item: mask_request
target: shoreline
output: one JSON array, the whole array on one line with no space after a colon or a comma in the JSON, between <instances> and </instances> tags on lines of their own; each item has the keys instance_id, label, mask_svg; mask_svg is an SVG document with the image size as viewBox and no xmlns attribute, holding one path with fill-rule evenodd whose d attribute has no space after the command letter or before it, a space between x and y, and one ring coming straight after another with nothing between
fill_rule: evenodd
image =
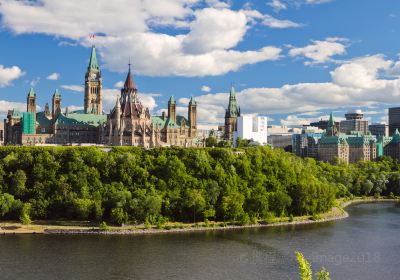
<instances>
[{"instance_id":1,"label":"shoreline","mask_svg":"<svg viewBox=\"0 0 400 280\"><path fill-rule=\"evenodd\" d=\"M396 202L400 200L396 199L391 199L381 198L377 199L373 198L357 198L349 201L342 201L339 206L334 206L329 212L321 214L321 219L313 220L312 221L311 216L295 217L293 221L281 221L265 224L243 225L230 225L222 226L218 225L211 227L202 226L196 227L189 226L181 228L159 229L154 228L148 229L129 229L113 228L109 230L99 230L98 227L89 227L63 228L63 226L58 226L44 225L43 228L37 225L26 226L25 230L23 226L13 223L6 223L6 226L0 225L0 235L40 234L53 235L142 235L155 234L178 233L185 233L211 231L236 230L255 228L280 227L303 225L329 222L347 218L349 215L344 209L352 204ZM21 228L23 230L15 230Z\"/></svg>"}]
</instances>

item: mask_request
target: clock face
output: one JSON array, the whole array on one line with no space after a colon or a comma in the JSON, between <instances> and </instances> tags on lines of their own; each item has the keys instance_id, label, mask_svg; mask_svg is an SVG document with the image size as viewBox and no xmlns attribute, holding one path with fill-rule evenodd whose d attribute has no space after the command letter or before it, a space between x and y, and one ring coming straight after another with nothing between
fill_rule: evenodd
<instances>
[{"instance_id":1,"label":"clock face","mask_svg":"<svg viewBox=\"0 0 400 280\"><path fill-rule=\"evenodd\" d=\"M94 72L91 76L92 79L96 79L96 75L97 76Z\"/></svg>"}]
</instances>

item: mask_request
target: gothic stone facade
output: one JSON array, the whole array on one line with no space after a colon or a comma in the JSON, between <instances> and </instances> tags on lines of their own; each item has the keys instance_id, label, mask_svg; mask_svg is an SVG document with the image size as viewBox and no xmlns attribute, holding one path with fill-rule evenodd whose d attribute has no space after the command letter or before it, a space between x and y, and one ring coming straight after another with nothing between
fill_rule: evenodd
<instances>
[{"instance_id":1,"label":"gothic stone facade","mask_svg":"<svg viewBox=\"0 0 400 280\"><path fill-rule=\"evenodd\" d=\"M230 92L228 107L226 110L225 117L225 131L224 136L225 140L230 141L234 140L233 139L233 134L237 129L237 119L240 115L240 108L237 103L235 91L235 89L232 85Z\"/></svg>"},{"instance_id":2,"label":"gothic stone facade","mask_svg":"<svg viewBox=\"0 0 400 280\"><path fill-rule=\"evenodd\" d=\"M162 116L151 116L148 108L145 108L140 100L130 69L127 76L124 86L121 90L121 96L117 99L115 107L111 111L107 119L107 123L105 129L105 144L111 145L140 146L148 148L164 146L173 146L190 147L195 146L196 140L196 135L197 105L193 97L188 105L188 119L182 116L176 116L176 102L172 96L168 103L168 117L164 112Z\"/></svg>"},{"instance_id":3,"label":"gothic stone facade","mask_svg":"<svg viewBox=\"0 0 400 280\"><path fill-rule=\"evenodd\" d=\"M121 91L121 96L109 115L103 114L102 99L102 78L97 59L95 47L93 45L88 67L86 72L85 79L84 109L72 112L68 112L68 107L63 114L62 109L62 99L61 94L57 89L53 95L51 111L47 103L43 112L36 112L36 94L33 88L29 91L27 99L27 111L22 113L14 109L9 111L4 123L4 136L5 144L30 145L46 145L50 144L57 145L80 145L89 144L140 146L144 147L175 146L189 147L194 145L195 141L197 124L197 104L193 97L188 106L188 118L176 115L176 104L172 97L169 103L168 116L151 116L149 110L142 105L132 77L130 68L124 87Z\"/></svg>"}]
</instances>

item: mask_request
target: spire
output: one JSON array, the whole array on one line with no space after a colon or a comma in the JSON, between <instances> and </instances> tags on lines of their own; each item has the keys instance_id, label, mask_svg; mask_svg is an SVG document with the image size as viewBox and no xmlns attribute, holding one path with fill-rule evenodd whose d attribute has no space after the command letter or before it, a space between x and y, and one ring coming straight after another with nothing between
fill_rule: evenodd
<instances>
[{"instance_id":1,"label":"spire","mask_svg":"<svg viewBox=\"0 0 400 280\"><path fill-rule=\"evenodd\" d=\"M231 86L230 93L230 97L236 98L235 93L235 88L233 84Z\"/></svg>"},{"instance_id":2,"label":"spire","mask_svg":"<svg viewBox=\"0 0 400 280\"><path fill-rule=\"evenodd\" d=\"M229 117L237 117L239 114L239 108L236 99L236 95L234 86L232 84L230 91L229 102L228 106L227 113Z\"/></svg>"},{"instance_id":3,"label":"spire","mask_svg":"<svg viewBox=\"0 0 400 280\"><path fill-rule=\"evenodd\" d=\"M190 100L189 105L197 105L197 100L196 102L195 97L192 96Z\"/></svg>"},{"instance_id":4,"label":"spire","mask_svg":"<svg viewBox=\"0 0 400 280\"><path fill-rule=\"evenodd\" d=\"M92 48L89 64L88 69L91 70L99 70L99 68L97 60L96 49L94 45L93 44Z\"/></svg>"},{"instance_id":5,"label":"spire","mask_svg":"<svg viewBox=\"0 0 400 280\"><path fill-rule=\"evenodd\" d=\"M33 87L31 87L29 93L28 92L28 97L35 97L36 95L36 94Z\"/></svg>"},{"instance_id":6,"label":"spire","mask_svg":"<svg viewBox=\"0 0 400 280\"><path fill-rule=\"evenodd\" d=\"M135 85L133 80L132 78L130 64L129 62L129 69L126 80L124 85L124 89L135 89Z\"/></svg>"},{"instance_id":7,"label":"spire","mask_svg":"<svg viewBox=\"0 0 400 280\"><path fill-rule=\"evenodd\" d=\"M61 94L59 90L57 89L56 89L53 96L56 97L61 97Z\"/></svg>"},{"instance_id":8,"label":"spire","mask_svg":"<svg viewBox=\"0 0 400 280\"><path fill-rule=\"evenodd\" d=\"M117 96L116 104L115 107L119 109L121 108L119 100L119 97Z\"/></svg>"},{"instance_id":9,"label":"spire","mask_svg":"<svg viewBox=\"0 0 400 280\"><path fill-rule=\"evenodd\" d=\"M173 96L171 96L169 100L169 103L173 104L177 103L176 102Z\"/></svg>"},{"instance_id":10,"label":"spire","mask_svg":"<svg viewBox=\"0 0 400 280\"><path fill-rule=\"evenodd\" d=\"M333 118L333 114L331 111L330 116L328 124L328 127L333 127L335 125L334 116Z\"/></svg>"}]
</instances>

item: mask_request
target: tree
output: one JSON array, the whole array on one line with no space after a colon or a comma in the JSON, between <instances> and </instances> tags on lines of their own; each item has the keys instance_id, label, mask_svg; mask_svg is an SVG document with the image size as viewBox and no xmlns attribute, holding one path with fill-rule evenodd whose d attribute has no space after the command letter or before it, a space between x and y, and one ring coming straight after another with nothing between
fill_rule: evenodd
<instances>
[{"instance_id":1,"label":"tree","mask_svg":"<svg viewBox=\"0 0 400 280\"><path fill-rule=\"evenodd\" d=\"M110 218L113 223L120 226L128 222L128 215L123 209L118 207L119 208L116 208L112 209Z\"/></svg>"},{"instance_id":2,"label":"tree","mask_svg":"<svg viewBox=\"0 0 400 280\"><path fill-rule=\"evenodd\" d=\"M13 196L7 193L3 194L0 194L0 216L3 217L8 213L11 211L13 205L15 200Z\"/></svg>"},{"instance_id":3,"label":"tree","mask_svg":"<svg viewBox=\"0 0 400 280\"><path fill-rule=\"evenodd\" d=\"M11 174L11 184L10 188L13 194L17 196L22 196L25 192L25 185L27 181L27 177L25 172L23 170L19 169L13 174Z\"/></svg>"},{"instance_id":4,"label":"tree","mask_svg":"<svg viewBox=\"0 0 400 280\"><path fill-rule=\"evenodd\" d=\"M296 255L299 267L299 273L301 277L301 280L312 280L313 278L312 270L311 265L305 258L302 253L298 252L296 252Z\"/></svg>"},{"instance_id":5,"label":"tree","mask_svg":"<svg viewBox=\"0 0 400 280\"><path fill-rule=\"evenodd\" d=\"M188 208L192 208L193 214L193 220L195 224L196 222L196 214L201 213L204 209L206 205L206 203L202 191L197 189L193 189L191 190L187 190L185 199L185 203Z\"/></svg>"},{"instance_id":6,"label":"tree","mask_svg":"<svg viewBox=\"0 0 400 280\"><path fill-rule=\"evenodd\" d=\"M234 191L228 195L223 197L222 200L222 204L221 206L223 214L226 219L235 221L240 217L243 215L244 211L243 209L244 197L242 194L237 191Z\"/></svg>"},{"instance_id":7,"label":"tree","mask_svg":"<svg viewBox=\"0 0 400 280\"><path fill-rule=\"evenodd\" d=\"M24 203L24 204L21 210L20 217L19 219L22 224L27 225L31 223L30 214L31 207L30 203Z\"/></svg>"},{"instance_id":8,"label":"tree","mask_svg":"<svg viewBox=\"0 0 400 280\"><path fill-rule=\"evenodd\" d=\"M313 274L312 270L311 265L303 255L302 253L298 252L296 252L296 257L298 262L299 268L299 272L301 279L302 280L312 280L313 278ZM317 279L318 280L331 280L329 274L329 272L324 268L323 267L321 271L316 273Z\"/></svg>"},{"instance_id":9,"label":"tree","mask_svg":"<svg viewBox=\"0 0 400 280\"><path fill-rule=\"evenodd\" d=\"M206 147L216 147L218 145L218 141L217 141L216 137L211 136L207 138L206 139Z\"/></svg>"}]
</instances>

